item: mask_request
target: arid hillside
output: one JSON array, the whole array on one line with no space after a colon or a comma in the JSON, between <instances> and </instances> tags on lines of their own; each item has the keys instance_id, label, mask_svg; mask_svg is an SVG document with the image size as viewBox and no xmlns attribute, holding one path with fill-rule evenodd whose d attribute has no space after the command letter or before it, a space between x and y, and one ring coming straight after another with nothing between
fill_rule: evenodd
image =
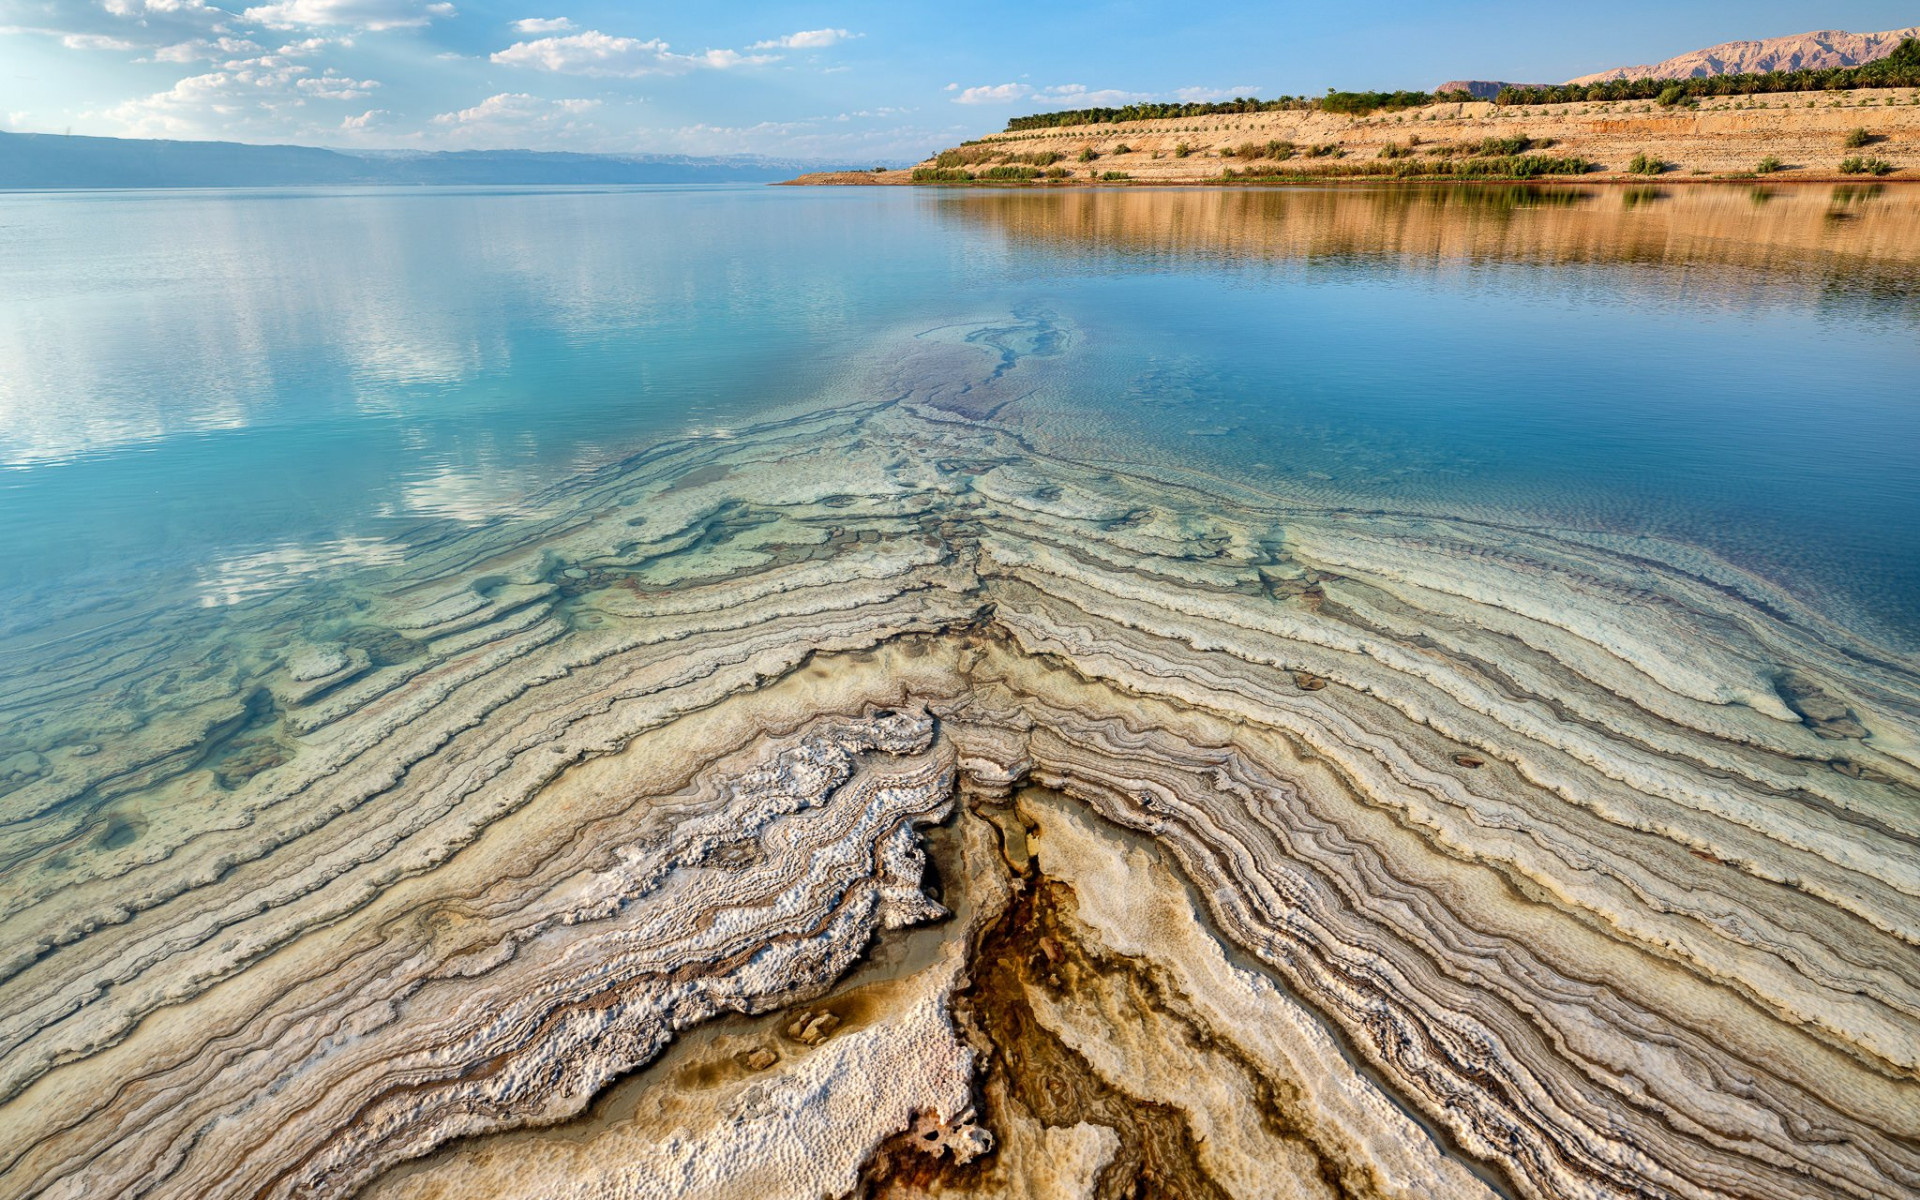
<instances>
[{"instance_id":1,"label":"arid hillside","mask_svg":"<svg viewBox=\"0 0 1920 1200\"><path fill-rule=\"evenodd\" d=\"M1568 83L1585 84L1628 79L1676 79L1808 69L1819 70L1860 66L1887 56L1907 37L1920 36L1920 26L1861 35L1831 29L1765 39L1727 42L1666 59L1658 63L1617 68L1577 78Z\"/></svg>"},{"instance_id":2,"label":"arid hillside","mask_svg":"<svg viewBox=\"0 0 1920 1200\"><path fill-rule=\"evenodd\" d=\"M879 183L1169 184L1427 177L1496 178L1506 174L1562 178L1676 181L1765 175L1787 181L1920 178L1920 88L1865 88L1847 92L1786 93L1708 98L1695 107L1665 107L1648 100L1500 106L1484 102L1431 104L1419 109L1357 117L1313 109L1094 124L994 133L930 157L915 171L806 176L799 183Z\"/></svg>"}]
</instances>

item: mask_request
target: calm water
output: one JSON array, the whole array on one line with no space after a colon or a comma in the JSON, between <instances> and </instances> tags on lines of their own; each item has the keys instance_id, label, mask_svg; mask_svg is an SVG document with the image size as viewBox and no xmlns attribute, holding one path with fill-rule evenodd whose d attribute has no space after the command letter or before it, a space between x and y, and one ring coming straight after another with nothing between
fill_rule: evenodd
<instances>
[{"instance_id":1,"label":"calm water","mask_svg":"<svg viewBox=\"0 0 1920 1200\"><path fill-rule=\"evenodd\" d=\"M912 330L999 313L1045 311L1070 331L1071 370L1022 419L1091 456L1160 455L1280 491L1407 508L1476 511L1694 542L1782 582L1855 626L1910 650L1920 642L1920 196L1898 190L1354 191L1019 193L750 189L328 191L0 196L0 608L12 626L56 619L104 598L145 593L214 606L404 553L407 540L437 523L511 519L529 491L659 438L721 434L771 407L841 395L850 367Z\"/></svg>"}]
</instances>

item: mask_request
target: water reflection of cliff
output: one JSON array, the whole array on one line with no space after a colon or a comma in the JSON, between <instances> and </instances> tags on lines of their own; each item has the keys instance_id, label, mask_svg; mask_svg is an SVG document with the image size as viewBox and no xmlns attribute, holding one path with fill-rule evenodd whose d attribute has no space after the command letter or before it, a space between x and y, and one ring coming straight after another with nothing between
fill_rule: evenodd
<instances>
[{"instance_id":1,"label":"water reflection of cliff","mask_svg":"<svg viewBox=\"0 0 1920 1200\"><path fill-rule=\"evenodd\" d=\"M1137 258L1329 261L1381 259L1431 263L1636 264L1727 269L1751 288L1845 293L1857 299L1910 302L1920 295L1920 189L1877 186L1677 186L1617 189L1517 187L1166 190L972 193L939 201L939 212L956 221L996 227L1016 241L1084 258L1102 252ZM1665 271L1649 286L1686 287L1698 277Z\"/></svg>"}]
</instances>

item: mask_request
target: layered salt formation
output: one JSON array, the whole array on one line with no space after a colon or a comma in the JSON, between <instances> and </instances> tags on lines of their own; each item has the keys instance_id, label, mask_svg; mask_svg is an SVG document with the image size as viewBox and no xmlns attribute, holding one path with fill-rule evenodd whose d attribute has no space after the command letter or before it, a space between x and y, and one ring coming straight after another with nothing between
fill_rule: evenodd
<instances>
[{"instance_id":1,"label":"layered salt formation","mask_svg":"<svg viewBox=\"0 0 1920 1200\"><path fill-rule=\"evenodd\" d=\"M1123 1195L1137 1183L1177 1195L1904 1196L1920 1187L1920 675L1786 595L1701 555L1502 523L1313 507L1169 470L1103 465L1019 424L1019 403L1060 331L1019 321L924 335L864 402L799 415L732 438L673 444L555 491L526 522L445 534L344 586L88 634L54 629L8 655L0 1057L0 1193L16 1196L591 1196L896 1194ZM623 1113L568 1125L610 1081L655 1059ZM939 881L924 876L923 838L939 842Z\"/></svg>"}]
</instances>

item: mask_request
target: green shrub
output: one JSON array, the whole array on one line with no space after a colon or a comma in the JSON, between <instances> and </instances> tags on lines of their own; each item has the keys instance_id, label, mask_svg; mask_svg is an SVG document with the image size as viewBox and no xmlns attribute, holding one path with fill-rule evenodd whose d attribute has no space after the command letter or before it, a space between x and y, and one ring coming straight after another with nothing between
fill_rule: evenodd
<instances>
[{"instance_id":1,"label":"green shrub","mask_svg":"<svg viewBox=\"0 0 1920 1200\"><path fill-rule=\"evenodd\" d=\"M955 169L965 166L967 161L966 156L957 150L948 150L940 153L935 160L936 167L942 169Z\"/></svg>"},{"instance_id":2,"label":"green shrub","mask_svg":"<svg viewBox=\"0 0 1920 1200\"><path fill-rule=\"evenodd\" d=\"M1296 148L1292 142L1275 139L1264 143L1248 142L1223 152L1229 156L1237 156L1243 159L1252 160L1267 159L1277 161L1283 161L1293 156Z\"/></svg>"},{"instance_id":3,"label":"green shrub","mask_svg":"<svg viewBox=\"0 0 1920 1200\"><path fill-rule=\"evenodd\" d=\"M1518 134L1507 137L1490 137L1483 140L1472 152L1478 155L1493 157L1511 156L1521 154L1532 148L1535 144L1532 138L1524 134Z\"/></svg>"},{"instance_id":4,"label":"green shrub","mask_svg":"<svg viewBox=\"0 0 1920 1200\"><path fill-rule=\"evenodd\" d=\"M1757 174L1768 174L1775 173L1781 170L1783 165L1780 159L1773 155L1768 155L1760 160L1755 169Z\"/></svg>"},{"instance_id":5,"label":"green shrub","mask_svg":"<svg viewBox=\"0 0 1920 1200\"><path fill-rule=\"evenodd\" d=\"M1184 158L1190 155L1192 150L1188 143L1183 141L1176 144L1173 150L1174 157L1179 158Z\"/></svg>"},{"instance_id":6,"label":"green shrub","mask_svg":"<svg viewBox=\"0 0 1920 1200\"><path fill-rule=\"evenodd\" d=\"M1578 176L1593 170L1593 163L1581 158L1527 155L1512 157L1425 161L1409 156L1404 159L1286 169L1275 164L1243 171L1227 168L1221 177L1226 180L1285 177L1296 179L1327 178L1385 178L1406 180L1428 178L1524 180L1550 176Z\"/></svg>"},{"instance_id":7,"label":"green shrub","mask_svg":"<svg viewBox=\"0 0 1920 1200\"><path fill-rule=\"evenodd\" d=\"M1843 147L1850 149L1862 148L1871 144L1877 139L1864 128L1855 128L1845 135L1843 139Z\"/></svg>"},{"instance_id":8,"label":"green shrub","mask_svg":"<svg viewBox=\"0 0 1920 1200\"><path fill-rule=\"evenodd\" d=\"M1424 107L1434 101L1432 95L1424 92L1399 91L1395 92L1340 92L1329 89L1327 94L1314 103L1321 111L1364 117L1376 111L1398 112L1406 109Z\"/></svg>"},{"instance_id":9,"label":"green shrub","mask_svg":"<svg viewBox=\"0 0 1920 1200\"><path fill-rule=\"evenodd\" d=\"M1114 170L1109 170L1102 173L1099 177L1102 181L1122 181L1127 180L1131 177L1128 173Z\"/></svg>"},{"instance_id":10,"label":"green shrub","mask_svg":"<svg viewBox=\"0 0 1920 1200\"><path fill-rule=\"evenodd\" d=\"M1026 166L1005 165L990 167L978 177L990 180L1010 180L1029 181L1040 176L1040 171L1034 167Z\"/></svg>"},{"instance_id":11,"label":"green shrub","mask_svg":"<svg viewBox=\"0 0 1920 1200\"><path fill-rule=\"evenodd\" d=\"M1099 156L1098 152L1090 147L1086 147L1081 150L1076 157L1076 160L1082 163L1087 163L1096 160Z\"/></svg>"},{"instance_id":12,"label":"green shrub","mask_svg":"<svg viewBox=\"0 0 1920 1200\"><path fill-rule=\"evenodd\" d=\"M1672 107L1697 103L1684 85L1674 84L1662 89L1656 98L1656 103L1663 107Z\"/></svg>"},{"instance_id":13,"label":"green shrub","mask_svg":"<svg viewBox=\"0 0 1920 1200\"><path fill-rule=\"evenodd\" d=\"M1892 163L1877 157L1867 157L1853 156L1845 159L1838 165L1842 174L1868 174L1876 176L1886 176L1896 169Z\"/></svg>"},{"instance_id":14,"label":"green shrub","mask_svg":"<svg viewBox=\"0 0 1920 1200\"><path fill-rule=\"evenodd\" d=\"M1114 150L1114 154L1128 154L1133 152L1131 147L1125 143L1119 143Z\"/></svg>"},{"instance_id":15,"label":"green shrub","mask_svg":"<svg viewBox=\"0 0 1920 1200\"><path fill-rule=\"evenodd\" d=\"M1344 157L1344 153L1336 143L1312 145L1306 152L1309 157L1319 158L1326 157Z\"/></svg>"},{"instance_id":16,"label":"green shrub","mask_svg":"<svg viewBox=\"0 0 1920 1200\"><path fill-rule=\"evenodd\" d=\"M1412 156L1414 150L1393 143L1382 145L1376 157L1389 160L1403 158Z\"/></svg>"},{"instance_id":17,"label":"green shrub","mask_svg":"<svg viewBox=\"0 0 1920 1200\"><path fill-rule=\"evenodd\" d=\"M1658 175L1664 173L1668 168L1668 164L1656 157L1642 152L1636 154L1630 162L1627 169L1629 173L1641 175Z\"/></svg>"},{"instance_id":18,"label":"green shrub","mask_svg":"<svg viewBox=\"0 0 1920 1200\"><path fill-rule=\"evenodd\" d=\"M1062 179L1067 178L1071 175L1070 171L1064 168L1054 167L1045 170L1045 177L1049 179Z\"/></svg>"},{"instance_id":19,"label":"green shrub","mask_svg":"<svg viewBox=\"0 0 1920 1200\"><path fill-rule=\"evenodd\" d=\"M911 181L915 183L938 183L971 182L974 178L972 173L964 170L935 167L919 167L912 170Z\"/></svg>"},{"instance_id":20,"label":"green shrub","mask_svg":"<svg viewBox=\"0 0 1920 1200\"><path fill-rule=\"evenodd\" d=\"M1492 158L1479 158L1433 165L1452 169L1451 173L1467 177L1484 176L1503 178L1527 179L1543 176L1584 175L1594 167L1590 161L1576 156L1551 156L1538 154Z\"/></svg>"}]
</instances>

